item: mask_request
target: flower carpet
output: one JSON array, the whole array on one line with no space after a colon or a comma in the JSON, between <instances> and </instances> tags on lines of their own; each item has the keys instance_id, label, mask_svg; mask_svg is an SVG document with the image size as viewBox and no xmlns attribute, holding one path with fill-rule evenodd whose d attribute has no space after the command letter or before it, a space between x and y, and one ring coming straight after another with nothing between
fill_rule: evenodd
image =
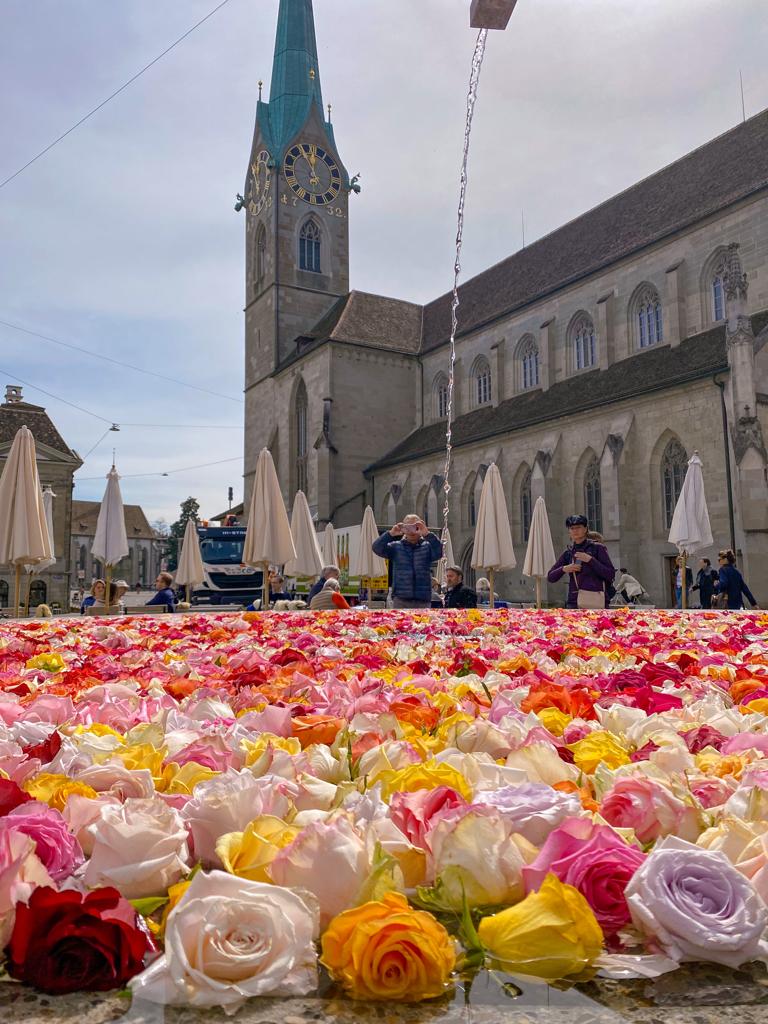
<instances>
[{"instance_id":1,"label":"flower carpet","mask_svg":"<svg viewBox=\"0 0 768 1024\"><path fill-rule=\"evenodd\" d=\"M417 1001L439 997L483 967L560 984L604 977L657 977L686 961L738 967L768 957L768 616L762 614L633 610L604 612L528 611L287 613L0 622L0 957L5 978L52 994L126 989L150 1002L237 1010L250 996L309 996L323 983L356 1000Z\"/></svg>"}]
</instances>

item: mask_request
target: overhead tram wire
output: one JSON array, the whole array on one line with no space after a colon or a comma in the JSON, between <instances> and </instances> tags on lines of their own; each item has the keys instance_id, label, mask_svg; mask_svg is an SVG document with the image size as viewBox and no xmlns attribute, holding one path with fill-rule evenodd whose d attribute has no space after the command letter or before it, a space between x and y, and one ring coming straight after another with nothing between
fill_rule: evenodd
<instances>
[{"instance_id":1,"label":"overhead tram wire","mask_svg":"<svg viewBox=\"0 0 768 1024\"><path fill-rule=\"evenodd\" d=\"M129 474L120 474L120 479L132 479L152 477L163 477L229 463L243 461L242 456L201 464L194 466L188 466L166 471L158 471L149 473ZM76 478L75 484L102 480L103 476L86 478L82 477Z\"/></svg>"},{"instance_id":2,"label":"overhead tram wire","mask_svg":"<svg viewBox=\"0 0 768 1024\"><path fill-rule=\"evenodd\" d=\"M243 404L243 399L215 391L172 377L125 362L103 354L24 327L0 318L0 325L43 340L47 341L88 356L162 380L168 383L172 383L216 397Z\"/></svg>"},{"instance_id":3,"label":"overhead tram wire","mask_svg":"<svg viewBox=\"0 0 768 1024\"><path fill-rule=\"evenodd\" d=\"M70 127L4 180L0 184L0 190L8 184L88 120L108 103L122 92L165 56L229 2L229 0L223 0L219 4L128 80Z\"/></svg>"}]
</instances>

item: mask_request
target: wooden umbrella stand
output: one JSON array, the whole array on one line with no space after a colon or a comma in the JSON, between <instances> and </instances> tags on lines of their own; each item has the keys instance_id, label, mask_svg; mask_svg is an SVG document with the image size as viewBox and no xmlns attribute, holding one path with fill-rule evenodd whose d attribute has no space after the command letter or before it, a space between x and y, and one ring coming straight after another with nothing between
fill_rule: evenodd
<instances>
[{"instance_id":1,"label":"wooden umbrella stand","mask_svg":"<svg viewBox=\"0 0 768 1024\"><path fill-rule=\"evenodd\" d=\"M535 577L536 583L536 604L537 610L541 610L541 583L542 579L539 575Z\"/></svg>"},{"instance_id":2,"label":"wooden umbrella stand","mask_svg":"<svg viewBox=\"0 0 768 1024\"><path fill-rule=\"evenodd\" d=\"M15 568L15 606L14 613L16 618L20 617L21 597L21 576L22 568L20 564L17 564Z\"/></svg>"},{"instance_id":3,"label":"wooden umbrella stand","mask_svg":"<svg viewBox=\"0 0 768 1024\"><path fill-rule=\"evenodd\" d=\"M489 568L490 601L489 605L491 609L495 608L494 581L494 570Z\"/></svg>"},{"instance_id":4,"label":"wooden umbrella stand","mask_svg":"<svg viewBox=\"0 0 768 1024\"><path fill-rule=\"evenodd\" d=\"M105 595L105 614L109 615L110 609L110 596L111 584L112 566L108 564L106 568Z\"/></svg>"}]
</instances>

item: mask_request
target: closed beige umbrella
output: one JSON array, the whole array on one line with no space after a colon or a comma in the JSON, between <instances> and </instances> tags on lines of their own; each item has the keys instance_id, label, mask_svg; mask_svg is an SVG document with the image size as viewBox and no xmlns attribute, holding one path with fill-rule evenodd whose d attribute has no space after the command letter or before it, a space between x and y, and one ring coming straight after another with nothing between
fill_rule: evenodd
<instances>
[{"instance_id":1,"label":"closed beige umbrella","mask_svg":"<svg viewBox=\"0 0 768 1024\"><path fill-rule=\"evenodd\" d=\"M204 572L197 529L197 521L191 517L186 524L181 551L175 576L175 583L186 588L186 602L190 602L190 589L201 584L204 580Z\"/></svg>"},{"instance_id":2,"label":"closed beige umbrella","mask_svg":"<svg viewBox=\"0 0 768 1024\"><path fill-rule=\"evenodd\" d=\"M285 573L290 576L303 576L310 577L319 575L323 568L322 556L317 541L317 537L307 499L303 491L297 491L292 510L290 528L296 553L295 557L285 564Z\"/></svg>"},{"instance_id":3,"label":"closed beige umbrella","mask_svg":"<svg viewBox=\"0 0 768 1024\"><path fill-rule=\"evenodd\" d=\"M523 574L530 577L534 577L536 581L536 594L537 608L541 608L541 581L546 576L556 560L549 522L545 503L543 497L539 496L535 504L531 521L527 548L523 568Z\"/></svg>"},{"instance_id":4,"label":"closed beige umbrella","mask_svg":"<svg viewBox=\"0 0 768 1024\"><path fill-rule=\"evenodd\" d=\"M52 556L35 564L28 564L24 567L28 575L27 593L25 605L26 614L29 614L32 579L33 575L38 574L56 563L55 553L53 519L53 500L56 496L51 487L47 485L42 495L46 524L50 540Z\"/></svg>"},{"instance_id":5,"label":"closed beige umbrella","mask_svg":"<svg viewBox=\"0 0 768 1024\"><path fill-rule=\"evenodd\" d=\"M129 554L129 549L126 532L123 503L117 470L113 464L107 476L107 484L98 515L96 530L91 550L92 557L102 562L106 568L105 604L107 614L110 609L110 594L112 570L121 560Z\"/></svg>"},{"instance_id":6,"label":"closed beige umbrella","mask_svg":"<svg viewBox=\"0 0 768 1024\"><path fill-rule=\"evenodd\" d=\"M358 547L352 567L349 575L370 579L383 577L387 575L387 565L385 560L373 552L372 545L378 539L380 532L376 523L372 506L367 506L364 513ZM370 602L370 585L368 591L368 599Z\"/></svg>"},{"instance_id":7,"label":"closed beige umbrella","mask_svg":"<svg viewBox=\"0 0 768 1024\"><path fill-rule=\"evenodd\" d=\"M14 565L16 574L15 599L15 615L19 615L22 566L27 565L37 565L51 559L53 555L37 467L34 437L26 426L21 426L14 439L0 481L0 564Z\"/></svg>"},{"instance_id":8,"label":"closed beige umbrella","mask_svg":"<svg viewBox=\"0 0 768 1024\"><path fill-rule=\"evenodd\" d=\"M472 560L472 567L487 569L490 583L490 606L494 608L494 572L515 568L517 564L513 546L510 525L500 473L496 464L492 463L488 468L483 484L478 511Z\"/></svg>"},{"instance_id":9,"label":"closed beige umbrella","mask_svg":"<svg viewBox=\"0 0 768 1024\"><path fill-rule=\"evenodd\" d=\"M269 607L269 593L268 574L269 564L281 565L296 558L296 551L272 456L267 447L260 451L255 474L242 560L248 565L261 566L263 573L263 611Z\"/></svg>"},{"instance_id":10,"label":"closed beige umbrella","mask_svg":"<svg viewBox=\"0 0 768 1024\"><path fill-rule=\"evenodd\" d=\"M325 528L323 539L322 554L324 565L331 565L338 566L338 553L335 532L333 525L329 522Z\"/></svg>"},{"instance_id":11,"label":"closed beige umbrella","mask_svg":"<svg viewBox=\"0 0 768 1024\"><path fill-rule=\"evenodd\" d=\"M683 486L674 510L668 541L676 545L682 558L682 575L681 606L687 609L686 563L688 555L711 546L713 539L703 481L703 465L696 450L689 461Z\"/></svg>"}]
</instances>

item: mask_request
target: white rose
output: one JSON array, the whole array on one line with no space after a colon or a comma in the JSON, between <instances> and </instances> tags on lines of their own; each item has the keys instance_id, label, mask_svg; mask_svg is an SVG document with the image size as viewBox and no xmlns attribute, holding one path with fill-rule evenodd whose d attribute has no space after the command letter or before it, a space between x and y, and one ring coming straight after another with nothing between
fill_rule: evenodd
<instances>
[{"instance_id":1,"label":"white rose","mask_svg":"<svg viewBox=\"0 0 768 1024\"><path fill-rule=\"evenodd\" d=\"M72 776L78 781L86 783L98 792L115 796L122 801L128 798L148 798L154 795L155 790L151 772L147 769L129 770L121 761L90 765Z\"/></svg>"},{"instance_id":2,"label":"white rose","mask_svg":"<svg viewBox=\"0 0 768 1024\"><path fill-rule=\"evenodd\" d=\"M240 878L220 871L196 874L181 900L169 915L165 935L165 953L129 983L135 997L163 1004L183 1004L199 1007L220 1007L231 1015L249 998L259 996L302 996L314 991L317 985L315 940L318 934L318 910L313 895Z\"/></svg>"},{"instance_id":3,"label":"white rose","mask_svg":"<svg viewBox=\"0 0 768 1024\"><path fill-rule=\"evenodd\" d=\"M163 895L169 887L177 882L188 867L189 857L186 829L179 813L159 798L142 799L130 798L122 804L102 806L99 818L87 828L92 840L92 852L84 873L85 884L91 888L114 885L128 899Z\"/></svg>"}]
</instances>

